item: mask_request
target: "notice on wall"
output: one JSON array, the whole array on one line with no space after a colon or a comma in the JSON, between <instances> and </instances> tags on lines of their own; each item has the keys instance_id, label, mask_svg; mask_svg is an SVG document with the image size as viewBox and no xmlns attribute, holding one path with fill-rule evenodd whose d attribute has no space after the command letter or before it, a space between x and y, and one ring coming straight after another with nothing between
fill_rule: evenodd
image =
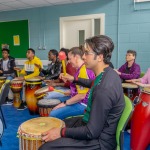
<instances>
[{"instance_id":1,"label":"notice on wall","mask_svg":"<svg viewBox=\"0 0 150 150\"><path fill-rule=\"evenodd\" d=\"M20 46L20 36L19 35L15 35L13 36L14 46Z\"/></svg>"}]
</instances>

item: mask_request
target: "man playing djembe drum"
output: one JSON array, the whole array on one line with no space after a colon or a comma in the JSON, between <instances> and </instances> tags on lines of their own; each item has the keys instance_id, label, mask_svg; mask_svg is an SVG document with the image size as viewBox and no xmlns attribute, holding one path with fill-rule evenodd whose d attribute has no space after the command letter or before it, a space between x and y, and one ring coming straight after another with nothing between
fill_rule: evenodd
<instances>
[{"instance_id":1,"label":"man playing djembe drum","mask_svg":"<svg viewBox=\"0 0 150 150\"><path fill-rule=\"evenodd\" d=\"M109 67L108 63L109 64L112 52L114 48L114 45L112 41L109 37L102 35L87 39L85 43L85 53L83 56L83 58L87 67L93 70L97 78L93 81L87 79L75 78L67 74L66 76L61 75L60 77L65 80L69 80L82 85L83 86L91 87L90 93L88 99L88 103L87 108L83 117L78 117L67 119L65 121L66 127L61 129L55 128L52 129L47 132L42 134L43 136L42 140L47 142L38 149L40 150L63 149L67 150L84 149L93 150L91 149L112 150L116 148L116 137L115 135L118 122L124 108L125 104L124 99L123 92L119 76L116 73L113 69ZM70 106L70 103L65 104Z\"/></svg>"}]
</instances>

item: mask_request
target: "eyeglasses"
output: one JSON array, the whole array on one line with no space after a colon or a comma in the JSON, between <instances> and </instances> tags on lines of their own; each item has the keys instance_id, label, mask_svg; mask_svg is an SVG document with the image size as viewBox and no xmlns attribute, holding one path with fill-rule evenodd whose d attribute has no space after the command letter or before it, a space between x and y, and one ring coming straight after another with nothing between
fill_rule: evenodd
<instances>
[{"instance_id":1,"label":"eyeglasses","mask_svg":"<svg viewBox=\"0 0 150 150\"><path fill-rule=\"evenodd\" d=\"M85 51L84 52L85 55L90 55L95 54L95 52Z\"/></svg>"}]
</instances>

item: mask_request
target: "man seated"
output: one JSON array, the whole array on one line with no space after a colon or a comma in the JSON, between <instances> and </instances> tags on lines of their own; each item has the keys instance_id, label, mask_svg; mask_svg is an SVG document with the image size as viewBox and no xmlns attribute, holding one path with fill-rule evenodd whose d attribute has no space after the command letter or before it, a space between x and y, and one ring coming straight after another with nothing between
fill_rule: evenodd
<instances>
[{"instance_id":1,"label":"man seated","mask_svg":"<svg viewBox=\"0 0 150 150\"><path fill-rule=\"evenodd\" d=\"M67 95L68 95L72 96L64 102L63 103L64 99L59 98L62 102L62 103L53 108L53 109L50 114L50 116L62 119L65 119L66 117L73 116L81 115L83 114L87 104L87 101L89 88L86 88L82 86L76 85L73 83L71 83L70 87L70 91L65 91L66 96ZM81 49L77 47L74 47L69 50L68 57L69 60L68 60L72 65L72 66L76 68L76 72L74 76L75 77L80 77L86 79L94 79L95 77L95 76L92 70L87 69L82 58L84 51ZM49 93L49 95L45 98L47 98L51 97L51 93ZM66 104L70 103L69 104L69 105Z\"/></svg>"},{"instance_id":2,"label":"man seated","mask_svg":"<svg viewBox=\"0 0 150 150\"><path fill-rule=\"evenodd\" d=\"M8 81L12 80L15 76L15 72L14 68L16 67L15 60L14 58L9 55L9 49L5 48L3 48L2 51L2 59L0 61L0 76L5 77L6 77L6 81ZM12 104L13 94L10 88L8 95L7 100L6 98L6 103Z\"/></svg>"},{"instance_id":3,"label":"man seated","mask_svg":"<svg viewBox=\"0 0 150 150\"><path fill-rule=\"evenodd\" d=\"M38 150L58 150L62 149L67 150L79 150L84 149L93 150L112 150L116 149L116 131L119 119L123 111L125 105L122 87L121 82L119 77L113 69L109 67L109 63L113 49L114 49L114 45L112 41L109 37L102 35L87 39L85 43L85 53L83 57L86 66L94 71L96 78L94 81L86 79L79 78L75 78L67 74L66 76L61 75L61 79L72 81L75 83L81 84L82 86L91 87L90 92L88 99L88 104L85 112L83 117L76 117L64 120L66 127L62 128L63 129L58 128L54 128L42 134L42 140L47 142L41 146ZM70 105L69 100L65 105Z\"/></svg>"},{"instance_id":4,"label":"man seated","mask_svg":"<svg viewBox=\"0 0 150 150\"><path fill-rule=\"evenodd\" d=\"M117 70L115 70L118 74L120 77L123 83L125 80L136 79L140 77L141 70L140 72L140 67L139 65L135 63L136 55L136 51L132 50L128 50L126 56L126 63L123 65Z\"/></svg>"},{"instance_id":5,"label":"man seated","mask_svg":"<svg viewBox=\"0 0 150 150\"><path fill-rule=\"evenodd\" d=\"M58 59L58 51L54 49L51 49L48 54L49 61L51 61L51 63L49 64L47 69L45 70L43 69L39 66L38 66L41 72L40 76L45 76L41 78L44 79L49 80L54 79L58 79L59 76L61 72L61 63Z\"/></svg>"},{"instance_id":6,"label":"man seated","mask_svg":"<svg viewBox=\"0 0 150 150\"><path fill-rule=\"evenodd\" d=\"M31 48L30 47L27 51L26 56L28 60L26 61L25 62L23 69L16 67L15 66L15 70L19 71L19 74L23 76L20 76L15 79L22 80L23 80L39 76L40 72L38 67L36 66L39 65L42 69L42 64L41 60L37 57L35 55L35 51ZM25 103L25 89L23 86L23 92L22 99ZM24 109L24 104L22 103L19 109Z\"/></svg>"}]
</instances>

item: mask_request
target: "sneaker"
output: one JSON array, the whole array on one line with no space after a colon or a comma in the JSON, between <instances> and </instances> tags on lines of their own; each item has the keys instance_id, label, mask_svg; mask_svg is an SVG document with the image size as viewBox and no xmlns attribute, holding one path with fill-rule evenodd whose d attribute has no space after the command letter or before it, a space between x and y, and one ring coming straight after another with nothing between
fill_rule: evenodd
<instances>
[{"instance_id":1,"label":"sneaker","mask_svg":"<svg viewBox=\"0 0 150 150\"><path fill-rule=\"evenodd\" d=\"M10 99L6 98L5 103L2 104L5 105L12 105L13 103L13 99Z\"/></svg>"},{"instance_id":2,"label":"sneaker","mask_svg":"<svg viewBox=\"0 0 150 150\"><path fill-rule=\"evenodd\" d=\"M131 129L128 129L127 132L128 133L130 134L131 133Z\"/></svg>"},{"instance_id":3,"label":"sneaker","mask_svg":"<svg viewBox=\"0 0 150 150\"><path fill-rule=\"evenodd\" d=\"M21 104L18 108L17 110L23 110L27 108L27 106L23 103L21 103Z\"/></svg>"}]
</instances>

